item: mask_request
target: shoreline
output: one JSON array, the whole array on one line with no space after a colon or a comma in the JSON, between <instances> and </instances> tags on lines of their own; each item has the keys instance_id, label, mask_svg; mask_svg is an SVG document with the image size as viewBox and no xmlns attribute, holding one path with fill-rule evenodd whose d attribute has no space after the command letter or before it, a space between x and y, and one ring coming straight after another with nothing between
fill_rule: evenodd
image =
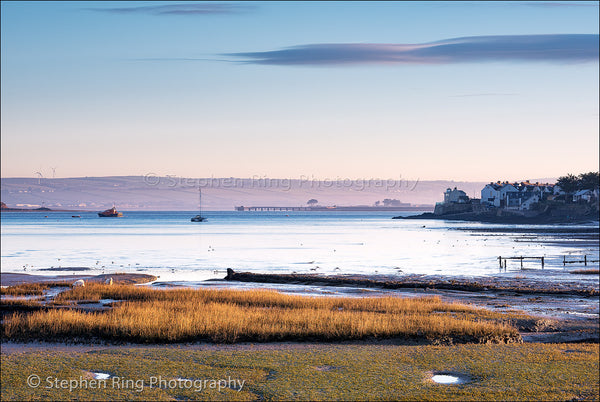
<instances>
[{"instance_id":1,"label":"shoreline","mask_svg":"<svg viewBox=\"0 0 600 402\"><path fill-rule=\"evenodd\" d=\"M236 272L228 267L226 281L312 285L327 286L350 286L385 289L401 289L442 290L476 292L511 292L532 295L547 295L596 296L600 295L599 286L589 286L585 288L572 284L533 283L518 279L500 279L492 277L483 277L477 280L473 280L455 277L412 275L401 277L375 279L371 276L363 275L339 275L333 276L314 274L263 274L247 272Z\"/></svg>"},{"instance_id":2,"label":"shoreline","mask_svg":"<svg viewBox=\"0 0 600 402\"><path fill-rule=\"evenodd\" d=\"M2 208L4 209L0 209L0 213L5 212L59 212L95 212L92 210L79 210L57 209L30 209L8 208Z\"/></svg>"},{"instance_id":3,"label":"shoreline","mask_svg":"<svg viewBox=\"0 0 600 402\"><path fill-rule=\"evenodd\" d=\"M93 275L94 274L56 275L40 275L21 273L2 272L0 275L0 282L1 286L11 286L25 284L48 282L74 282L78 280L88 281L98 283L104 283L105 280L112 278L114 284L139 284L152 282L158 279L155 275L132 273L120 273Z\"/></svg>"},{"instance_id":4,"label":"shoreline","mask_svg":"<svg viewBox=\"0 0 600 402\"><path fill-rule=\"evenodd\" d=\"M503 224L544 225L547 224L577 224L596 223L599 219L598 215L594 215L571 218L572 217L561 217L546 215L531 217L510 215L485 214L469 212L439 215L429 212L419 215L405 216L396 216L391 219L424 220L437 220L458 221Z\"/></svg>"}]
</instances>

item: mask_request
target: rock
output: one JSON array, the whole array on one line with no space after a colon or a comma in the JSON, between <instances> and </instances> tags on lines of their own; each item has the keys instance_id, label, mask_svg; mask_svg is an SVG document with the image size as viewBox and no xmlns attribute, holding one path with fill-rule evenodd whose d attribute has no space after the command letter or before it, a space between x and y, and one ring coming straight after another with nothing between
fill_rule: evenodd
<instances>
[{"instance_id":1,"label":"rock","mask_svg":"<svg viewBox=\"0 0 600 402\"><path fill-rule=\"evenodd\" d=\"M225 278L227 280L231 280L233 279L234 273L233 269L229 268L227 268L227 274Z\"/></svg>"}]
</instances>

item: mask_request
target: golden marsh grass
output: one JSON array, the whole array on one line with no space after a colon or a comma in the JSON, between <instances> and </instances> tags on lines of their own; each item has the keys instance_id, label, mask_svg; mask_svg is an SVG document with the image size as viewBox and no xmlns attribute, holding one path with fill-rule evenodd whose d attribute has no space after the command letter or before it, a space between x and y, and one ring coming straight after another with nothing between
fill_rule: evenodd
<instances>
[{"instance_id":1,"label":"golden marsh grass","mask_svg":"<svg viewBox=\"0 0 600 402\"><path fill-rule=\"evenodd\" d=\"M600 270L597 268L592 268L588 269L578 269L570 271L571 274L575 274L592 275L598 275L600 272Z\"/></svg>"},{"instance_id":2,"label":"golden marsh grass","mask_svg":"<svg viewBox=\"0 0 600 402\"><path fill-rule=\"evenodd\" d=\"M33 295L43 295L45 291L53 287L70 287L71 285L66 282L45 282L41 283L33 283L23 284L19 285L0 288L0 295L18 296Z\"/></svg>"},{"instance_id":3,"label":"golden marsh grass","mask_svg":"<svg viewBox=\"0 0 600 402\"><path fill-rule=\"evenodd\" d=\"M509 342L521 340L518 332L513 326L493 318L483 310L460 304L443 302L437 297L411 298L387 297L356 298L307 297L282 294L274 291L262 290L241 291L237 290L159 289L122 285L111 286L91 284L83 288L74 288L57 295L54 303L69 303L105 299L124 300L108 311L85 311L67 308L53 309L25 314L14 314L5 318L3 325L4 339L84 339L95 338L112 341L123 341L147 343L205 341L219 342L304 340L327 341L397 338L401 339L455 342Z\"/></svg>"}]
</instances>

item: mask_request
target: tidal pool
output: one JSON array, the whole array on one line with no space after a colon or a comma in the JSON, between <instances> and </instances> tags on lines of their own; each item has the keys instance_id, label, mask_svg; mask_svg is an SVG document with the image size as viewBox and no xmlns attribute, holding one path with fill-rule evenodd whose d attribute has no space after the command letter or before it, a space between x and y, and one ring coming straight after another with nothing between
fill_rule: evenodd
<instances>
[{"instance_id":1,"label":"tidal pool","mask_svg":"<svg viewBox=\"0 0 600 402\"><path fill-rule=\"evenodd\" d=\"M445 374L437 374L432 376L431 380L439 384L457 384L463 382L459 377L453 375Z\"/></svg>"}]
</instances>

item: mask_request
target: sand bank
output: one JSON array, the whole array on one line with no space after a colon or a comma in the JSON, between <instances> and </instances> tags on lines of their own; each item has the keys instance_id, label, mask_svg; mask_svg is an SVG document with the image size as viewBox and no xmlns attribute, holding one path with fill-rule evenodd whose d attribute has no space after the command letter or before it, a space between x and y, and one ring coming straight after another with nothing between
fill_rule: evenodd
<instances>
[{"instance_id":1,"label":"sand bank","mask_svg":"<svg viewBox=\"0 0 600 402\"><path fill-rule=\"evenodd\" d=\"M153 282L158 278L154 276L146 274L130 273L104 274L98 275L81 274L71 275L35 275L20 273L0 273L0 282L2 286L12 286L21 284L47 282L63 282L71 283L80 279L93 282L102 283L109 278L113 278L113 283L120 284L136 284Z\"/></svg>"}]
</instances>

